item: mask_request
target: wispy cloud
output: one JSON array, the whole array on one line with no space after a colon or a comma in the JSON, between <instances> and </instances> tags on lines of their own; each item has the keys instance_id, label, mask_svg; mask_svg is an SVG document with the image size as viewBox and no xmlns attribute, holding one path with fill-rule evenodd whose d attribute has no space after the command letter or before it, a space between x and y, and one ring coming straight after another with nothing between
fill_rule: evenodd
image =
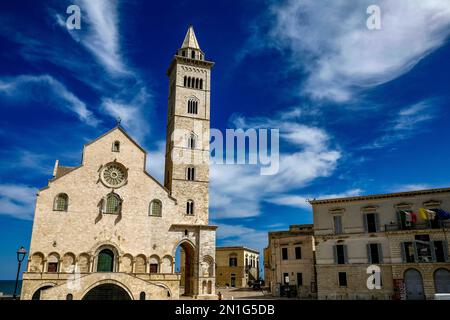
<instances>
[{"instance_id":1,"label":"wispy cloud","mask_svg":"<svg viewBox=\"0 0 450 320\"><path fill-rule=\"evenodd\" d=\"M261 203L277 194L285 193L305 186L320 177L329 176L334 171L341 156L340 151L331 146L330 136L322 129L300 123L298 119L294 118L287 119L281 111L280 113L270 118L265 117L247 118L240 116L235 116L230 120L237 128L280 128L280 136L282 140L290 144L289 152L280 152L280 168L278 173L272 176L266 176L260 175L259 166L249 165L211 165L211 197L212 217L219 218L253 217L261 214ZM287 110L291 114L294 110Z\"/></svg>"},{"instance_id":2,"label":"wispy cloud","mask_svg":"<svg viewBox=\"0 0 450 320\"><path fill-rule=\"evenodd\" d=\"M115 118L120 118L121 122L125 124L130 132L137 141L142 142L150 127L147 120L143 109L146 105L150 97L145 88L142 86L130 96L125 93L125 96L117 95L113 98L104 98L100 108Z\"/></svg>"},{"instance_id":3,"label":"wispy cloud","mask_svg":"<svg viewBox=\"0 0 450 320\"><path fill-rule=\"evenodd\" d=\"M146 119L146 110L150 110L151 93L141 79L139 73L126 63L122 49L119 28L120 24L119 9L119 1L115 0L110 1L106 0L91 1L87 0L78 0L74 3L79 5L83 14L82 37L78 34L80 30L75 30L68 31L75 40L83 45L91 53L110 75L110 81L104 86L100 88L100 92L103 96L100 109L115 118L120 118L123 124L137 140L141 142L149 131L151 127ZM57 21L61 20L57 15Z\"/></svg>"},{"instance_id":4,"label":"wispy cloud","mask_svg":"<svg viewBox=\"0 0 450 320\"><path fill-rule=\"evenodd\" d=\"M427 129L425 123L433 119L437 116L437 102L432 99L427 99L404 108L399 111L392 120L388 121L384 126L382 130L383 134L372 143L364 147L364 149L372 149L381 148L401 140L406 139Z\"/></svg>"},{"instance_id":5,"label":"wispy cloud","mask_svg":"<svg viewBox=\"0 0 450 320\"><path fill-rule=\"evenodd\" d=\"M120 35L118 29L119 24L118 5L118 0L98 0L94 1L88 0L76 0L74 3L80 6L82 14L82 27L81 31L76 29L68 31L75 40L83 44L111 74L126 74L129 72L123 60L120 44ZM63 18L59 14L55 14L56 20L61 27L66 28ZM81 32L84 36L79 36Z\"/></svg>"},{"instance_id":6,"label":"wispy cloud","mask_svg":"<svg viewBox=\"0 0 450 320\"><path fill-rule=\"evenodd\" d=\"M34 215L34 207L36 196L37 189L33 187L28 186L19 184L0 184L0 215L7 215L19 219L28 220L32 220Z\"/></svg>"},{"instance_id":7,"label":"wispy cloud","mask_svg":"<svg viewBox=\"0 0 450 320\"><path fill-rule=\"evenodd\" d=\"M253 48L274 47L289 54L291 58L288 68L303 69L308 75L301 88L301 93L317 99L329 99L340 102L348 101L358 92L390 81L408 72L422 59L444 44L450 33L450 2L446 0L417 0L401 1L379 0L374 3L381 7L382 30L370 30L366 28L367 8L372 2L363 1L349 3L345 1L331 1L326 4L315 0L287 0L280 3L275 1L270 7L269 26L261 26L255 29L258 34L253 36L249 42L251 48L245 47L244 53L254 52ZM261 19L266 23L266 19Z\"/></svg>"},{"instance_id":8,"label":"wispy cloud","mask_svg":"<svg viewBox=\"0 0 450 320\"><path fill-rule=\"evenodd\" d=\"M363 190L359 189L352 189L341 193L321 195L310 195L306 196L302 195L283 195L269 199L268 202L280 205L300 208L307 209L311 209L311 205L306 201L314 199L329 199L346 197L357 196L362 194Z\"/></svg>"},{"instance_id":9,"label":"wispy cloud","mask_svg":"<svg viewBox=\"0 0 450 320\"><path fill-rule=\"evenodd\" d=\"M393 186L389 188L387 192L400 192L413 191L430 189L439 188L444 188L448 187L449 184L440 184L420 183L411 183L407 184L398 184Z\"/></svg>"},{"instance_id":10,"label":"wispy cloud","mask_svg":"<svg viewBox=\"0 0 450 320\"><path fill-rule=\"evenodd\" d=\"M37 101L45 97L46 101L53 102L54 107L63 109L76 113L79 119L87 124L95 126L100 122L87 107L86 104L71 92L60 82L49 75L20 75L22 76L0 78L0 96L17 101Z\"/></svg>"},{"instance_id":11,"label":"wispy cloud","mask_svg":"<svg viewBox=\"0 0 450 320\"><path fill-rule=\"evenodd\" d=\"M119 27L121 18L119 14L120 1L115 0L111 1L103 0L96 1L78 0L74 3L79 5L82 13L82 23L81 30L67 30L63 18L60 14L52 12L58 25L69 33L74 40L88 50L107 74L98 83L92 81L92 77L81 76L82 80L91 84L102 96L100 110L112 117L121 119L122 124L141 143L152 126L146 121L148 113L152 110L151 106L152 96L149 89L142 80L139 73L126 61L122 46ZM87 70L87 75L91 72Z\"/></svg>"}]
</instances>

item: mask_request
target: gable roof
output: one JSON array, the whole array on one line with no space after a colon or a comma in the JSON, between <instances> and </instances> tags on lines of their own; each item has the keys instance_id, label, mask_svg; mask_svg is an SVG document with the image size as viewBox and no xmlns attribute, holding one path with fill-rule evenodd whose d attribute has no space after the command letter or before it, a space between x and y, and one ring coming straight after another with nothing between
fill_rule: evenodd
<instances>
[{"instance_id":1,"label":"gable roof","mask_svg":"<svg viewBox=\"0 0 450 320\"><path fill-rule=\"evenodd\" d=\"M84 143L82 154L81 165L74 167L58 167L58 171L57 175L53 178L48 181L53 182L75 170L83 166L83 161L84 149L88 146L99 140L115 130L119 130L137 147L145 154L144 161L144 166L143 170L144 174L153 180L157 184L166 191L169 197L177 203L177 199L173 197L170 191L149 173L147 172L146 167L147 155L147 151L138 144L125 130L122 126L116 125L115 127L91 141L85 144ZM39 189L39 191L49 188L49 185ZM61 174L60 174L59 168L62 168Z\"/></svg>"},{"instance_id":2,"label":"gable roof","mask_svg":"<svg viewBox=\"0 0 450 320\"><path fill-rule=\"evenodd\" d=\"M95 139L84 145L84 148L90 145L104 137L115 130L117 130L117 129L123 133L130 141L142 151L146 154L147 154L147 151L140 146L125 130L121 125L116 125L115 127L105 133L101 135Z\"/></svg>"}]
</instances>

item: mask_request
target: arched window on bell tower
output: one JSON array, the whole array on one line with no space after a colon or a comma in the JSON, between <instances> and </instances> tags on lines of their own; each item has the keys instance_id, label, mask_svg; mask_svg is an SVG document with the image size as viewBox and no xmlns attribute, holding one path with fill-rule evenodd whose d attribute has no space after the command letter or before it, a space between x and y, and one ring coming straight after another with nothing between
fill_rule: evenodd
<instances>
[{"instance_id":1,"label":"arched window on bell tower","mask_svg":"<svg viewBox=\"0 0 450 320\"><path fill-rule=\"evenodd\" d=\"M195 149L196 147L196 140L197 140L196 136L193 132L189 135L188 140L188 148L191 149Z\"/></svg>"}]
</instances>

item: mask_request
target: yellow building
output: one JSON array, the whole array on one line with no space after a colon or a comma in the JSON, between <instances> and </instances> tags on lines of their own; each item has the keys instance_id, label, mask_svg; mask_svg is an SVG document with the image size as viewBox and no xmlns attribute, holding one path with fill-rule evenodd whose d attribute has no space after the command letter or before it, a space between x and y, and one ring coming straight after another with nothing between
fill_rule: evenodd
<instances>
[{"instance_id":1,"label":"yellow building","mask_svg":"<svg viewBox=\"0 0 450 320\"><path fill-rule=\"evenodd\" d=\"M259 252L256 250L241 246L233 246L229 247L216 247L216 282L217 286L246 287L251 282L259 279Z\"/></svg>"},{"instance_id":2,"label":"yellow building","mask_svg":"<svg viewBox=\"0 0 450 320\"><path fill-rule=\"evenodd\" d=\"M269 232L268 247L264 250L265 256L264 264L265 268L265 283L270 289L273 296L283 296L287 295L302 298L312 299L316 297L316 284L314 246L313 227L312 223L304 225L290 225L289 230L283 231Z\"/></svg>"}]
</instances>

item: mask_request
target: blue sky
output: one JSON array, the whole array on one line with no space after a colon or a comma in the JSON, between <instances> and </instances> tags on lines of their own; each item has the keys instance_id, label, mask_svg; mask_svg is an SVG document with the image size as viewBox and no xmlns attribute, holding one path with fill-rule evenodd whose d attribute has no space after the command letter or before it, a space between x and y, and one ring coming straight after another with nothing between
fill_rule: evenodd
<instances>
[{"instance_id":1,"label":"blue sky","mask_svg":"<svg viewBox=\"0 0 450 320\"><path fill-rule=\"evenodd\" d=\"M312 223L311 209L304 200L314 198L377 193L450 186L449 156L450 88L450 2L446 0L375 0L335 1L325 4L312 0L266 1L151 1L125 0L17 1L0 2L0 163L0 279L12 279L15 275L15 251L21 245L29 246L36 189L46 186L56 159L68 166L80 164L82 145L113 127L118 116L126 130L149 151L148 172L162 181L168 83L165 72L189 25L193 24L201 47L207 58L216 62L213 72L211 107L211 127L223 130L227 128L280 128L280 171L274 176L261 176L255 166L214 165L211 169L211 222L218 225L218 245L245 245L260 249L267 243L267 231L285 229L291 224ZM77 3L81 9L81 30L68 31L65 27L66 7ZM367 30L367 6L377 3L381 10L381 30Z\"/></svg>"}]
</instances>

